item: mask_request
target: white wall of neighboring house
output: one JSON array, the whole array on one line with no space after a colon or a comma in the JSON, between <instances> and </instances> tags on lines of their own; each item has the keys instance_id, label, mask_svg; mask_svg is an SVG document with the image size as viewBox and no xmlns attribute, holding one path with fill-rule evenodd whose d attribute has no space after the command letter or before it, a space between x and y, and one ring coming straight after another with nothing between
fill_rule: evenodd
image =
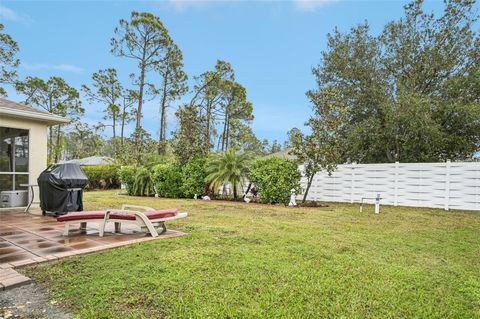
<instances>
[{"instance_id":1,"label":"white wall of neighboring house","mask_svg":"<svg viewBox=\"0 0 480 319\"><path fill-rule=\"evenodd\" d=\"M453 209L480 210L480 162L448 162L442 163L401 163L379 164L351 164L339 165L336 171L330 176L322 172L315 176L307 198L309 200L314 200L332 202L346 202L350 203L359 202L362 197L373 197L378 193L382 198L381 203L389 205L441 208L448 210ZM306 179L302 177L302 187L306 189ZM303 194L299 194L298 199L303 198ZM303 170L302 165L299 170Z\"/></svg>"}]
</instances>

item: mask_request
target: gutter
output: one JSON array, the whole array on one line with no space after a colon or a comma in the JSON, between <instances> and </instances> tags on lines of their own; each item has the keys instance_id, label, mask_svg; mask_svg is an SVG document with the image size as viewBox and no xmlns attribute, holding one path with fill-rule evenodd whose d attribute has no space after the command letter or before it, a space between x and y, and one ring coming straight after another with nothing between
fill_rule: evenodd
<instances>
[{"instance_id":1,"label":"gutter","mask_svg":"<svg viewBox=\"0 0 480 319\"><path fill-rule=\"evenodd\" d=\"M38 121L45 122L51 125L69 123L70 119L48 113L44 113L34 112L23 110L16 110L9 108L4 108L0 106L0 115L5 115L19 118L23 118Z\"/></svg>"}]
</instances>

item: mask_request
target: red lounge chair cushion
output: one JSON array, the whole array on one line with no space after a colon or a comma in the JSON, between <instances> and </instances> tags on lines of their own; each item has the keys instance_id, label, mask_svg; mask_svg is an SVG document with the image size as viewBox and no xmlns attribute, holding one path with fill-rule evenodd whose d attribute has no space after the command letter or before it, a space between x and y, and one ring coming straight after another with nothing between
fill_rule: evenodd
<instances>
[{"instance_id":1,"label":"red lounge chair cushion","mask_svg":"<svg viewBox=\"0 0 480 319\"><path fill-rule=\"evenodd\" d=\"M172 217L176 215L178 210L176 209L164 209L166 210L154 211L148 211L143 213L151 220L153 220L163 218ZM112 212L109 217L110 219L131 220L136 220L136 216L132 213Z\"/></svg>"},{"instance_id":2,"label":"red lounge chair cushion","mask_svg":"<svg viewBox=\"0 0 480 319\"><path fill-rule=\"evenodd\" d=\"M80 212L71 212L67 214L57 217L57 221L61 222L70 221L89 219L103 219L105 215L105 211L82 211Z\"/></svg>"}]
</instances>

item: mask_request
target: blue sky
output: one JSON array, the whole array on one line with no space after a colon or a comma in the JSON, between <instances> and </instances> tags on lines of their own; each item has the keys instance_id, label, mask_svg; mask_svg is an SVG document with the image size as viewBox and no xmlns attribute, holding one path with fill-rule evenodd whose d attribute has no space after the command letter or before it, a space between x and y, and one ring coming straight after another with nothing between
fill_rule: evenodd
<instances>
[{"instance_id":1,"label":"blue sky","mask_svg":"<svg viewBox=\"0 0 480 319\"><path fill-rule=\"evenodd\" d=\"M130 86L128 74L135 70L134 62L128 59L115 57L110 54L110 39L120 18L128 18L131 11L147 11L159 16L184 54L185 70L190 78L212 68L218 58L230 62L236 73L236 79L247 88L248 96L254 107L253 129L258 137L284 141L288 130L293 127L301 127L311 114L311 108L304 93L316 85L310 69L319 63L321 51L326 48L326 35L337 26L342 32L367 19L374 34L380 32L384 24L403 15L403 6L408 1L342 1L338 0L244 1L138 1L33 1L1 1L0 3L0 20L5 26L5 30L19 43L21 64L19 74L21 78L30 75L46 78L55 75L65 78L68 83L76 88L89 83L91 74L98 69L116 67L125 86ZM145 105L143 124L154 136L158 136L159 119L157 102L153 100ZM85 102L86 114L84 120L92 124L102 120L101 107ZM426 2L425 9L439 11L443 6L441 1ZM169 120L169 131L174 130L175 124L172 108ZM13 90L9 90L9 98L16 100L22 100Z\"/></svg>"}]
</instances>

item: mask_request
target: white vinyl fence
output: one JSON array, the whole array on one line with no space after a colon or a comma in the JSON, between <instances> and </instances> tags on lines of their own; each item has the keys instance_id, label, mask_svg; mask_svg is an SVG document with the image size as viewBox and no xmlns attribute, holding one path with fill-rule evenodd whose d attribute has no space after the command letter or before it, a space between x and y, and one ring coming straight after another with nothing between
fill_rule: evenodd
<instances>
[{"instance_id":1,"label":"white vinyl fence","mask_svg":"<svg viewBox=\"0 0 480 319\"><path fill-rule=\"evenodd\" d=\"M382 198L381 204L422 207L442 208L446 210L453 209L480 210L480 162L452 162L448 161L444 163L403 163L379 164L348 164L340 165L331 175L321 172L314 177L307 199L312 200L339 202L360 202L362 197L374 197L378 192ZM302 178L302 187L306 189L306 178ZM304 198L300 194L298 198Z\"/></svg>"}]
</instances>

